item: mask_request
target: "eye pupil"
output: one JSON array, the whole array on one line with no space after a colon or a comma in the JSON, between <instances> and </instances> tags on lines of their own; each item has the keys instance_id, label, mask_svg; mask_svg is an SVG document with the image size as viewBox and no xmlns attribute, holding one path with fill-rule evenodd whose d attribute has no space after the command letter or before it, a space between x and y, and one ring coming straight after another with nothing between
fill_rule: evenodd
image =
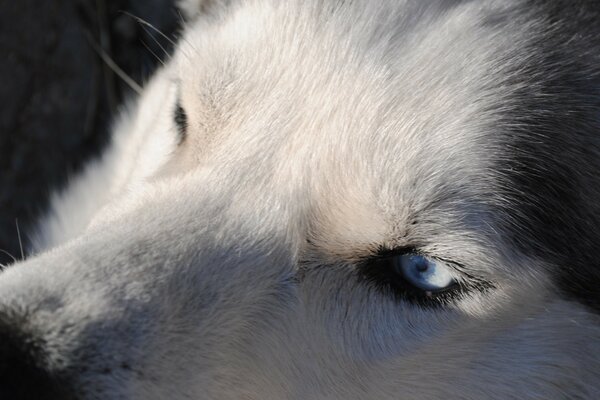
<instances>
[{"instance_id":1,"label":"eye pupil","mask_svg":"<svg viewBox=\"0 0 600 400\"><path fill-rule=\"evenodd\" d=\"M425 272L428 270L429 266L427 260L421 257L420 257L416 264L415 263L415 268L420 272Z\"/></svg>"}]
</instances>

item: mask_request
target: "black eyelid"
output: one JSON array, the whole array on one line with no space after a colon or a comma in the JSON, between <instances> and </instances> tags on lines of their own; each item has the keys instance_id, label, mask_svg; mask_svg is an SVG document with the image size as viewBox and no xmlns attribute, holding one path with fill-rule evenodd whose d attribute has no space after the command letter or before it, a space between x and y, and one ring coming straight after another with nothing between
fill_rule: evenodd
<instances>
[{"instance_id":1,"label":"black eyelid","mask_svg":"<svg viewBox=\"0 0 600 400\"><path fill-rule=\"evenodd\" d=\"M188 125L188 120L187 115L181 104L181 100L177 100L175 106L174 113L173 117L177 128L179 139L179 144L181 144L185 139L187 135Z\"/></svg>"},{"instance_id":2,"label":"black eyelid","mask_svg":"<svg viewBox=\"0 0 600 400\"><path fill-rule=\"evenodd\" d=\"M425 256L427 255L420 251L416 248L411 246L407 246L405 247L391 248L380 247L376 253L368 257L367 260L376 259L380 259L394 257L409 254L416 254Z\"/></svg>"},{"instance_id":3,"label":"black eyelid","mask_svg":"<svg viewBox=\"0 0 600 400\"><path fill-rule=\"evenodd\" d=\"M384 248L380 248L377 253L365 259L365 261L376 259L388 258L400 256L409 254L423 256L435 260L440 261L446 264L452 265L460 269L462 274L463 265L459 262L441 257L437 256L434 256L422 251L418 247L410 246L404 246L406 247L392 248L394 249Z\"/></svg>"}]
</instances>

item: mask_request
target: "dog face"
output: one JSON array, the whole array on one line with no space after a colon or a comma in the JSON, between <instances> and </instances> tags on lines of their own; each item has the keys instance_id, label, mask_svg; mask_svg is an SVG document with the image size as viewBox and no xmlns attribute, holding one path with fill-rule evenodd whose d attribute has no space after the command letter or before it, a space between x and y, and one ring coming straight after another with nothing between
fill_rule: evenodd
<instances>
[{"instance_id":1,"label":"dog face","mask_svg":"<svg viewBox=\"0 0 600 400\"><path fill-rule=\"evenodd\" d=\"M597 182L599 111L598 35L594 37L596 5L557 14L558 5L459 1L235 2L184 5L193 17L172 60L152 79L139 100L120 120L111 149L54 199L54 210L40 228L39 254L0 275L1 310L0 393L13 398L140 399L281 399L596 398L600 389L600 340L595 252L598 237Z\"/></svg>"}]
</instances>

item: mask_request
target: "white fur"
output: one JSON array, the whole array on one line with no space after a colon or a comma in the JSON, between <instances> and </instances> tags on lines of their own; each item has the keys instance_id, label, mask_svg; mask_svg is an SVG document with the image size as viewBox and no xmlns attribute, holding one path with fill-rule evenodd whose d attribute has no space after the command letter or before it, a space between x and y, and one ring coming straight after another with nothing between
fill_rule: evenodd
<instances>
[{"instance_id":1,"label":"white fur","mask_svg":"<svg viewBox=\"0 0 600 400\"><path fill-rule=\"evenodd\" d=\"M58 196L40 229L36 256L1 273L2 304L16 312L33 311L26 327L49 342L48 369L83 371L70 378L84 399L455 399L596 399L600 394L600 333L598 316L558 295L544 261L509 247L491 208L503 198L493 198L498 150L490 105L503 102L516 88L486 89L502 56L511 56L535 25L522 24L507 30L477 25L482 16L499 12L511 2L452 3L385 0L351 2L344 6L314 1L234 1L210 18L199 17L187 27L174 58L150 82L136 105L128 109L116 126L112 145ZM470 273L493 282L496 287L482 293L475 292L445 307L430 309L394 299L355 277L356 261L380 246L401 247L415 243L434 256L459 261ZM178 91L189 119L188 136L178 148L172 115ZM200 3L186 4L190 17ZM442 192L444 202L430 204Z\"/></svg>"}]
</instances>

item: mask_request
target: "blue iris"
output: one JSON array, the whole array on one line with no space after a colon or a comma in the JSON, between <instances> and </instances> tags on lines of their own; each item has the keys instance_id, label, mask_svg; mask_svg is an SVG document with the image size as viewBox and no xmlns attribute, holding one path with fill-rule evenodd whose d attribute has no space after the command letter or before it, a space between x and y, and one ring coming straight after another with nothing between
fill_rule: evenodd
<instances>
[{"instance_id":1,"label":"blue iris","mask_svg":"<svg viewBox=\"0 0 600 400\"><path fill-rule=\"evenodd\" d=\"M432 292L440 291L446 289L456 283L451 268L440 262L434 261L424 256L415 254L407 254L397 257L396 266L396 271L403 276L406 281L421 290Z\"/></svg>"}]
</instances>

